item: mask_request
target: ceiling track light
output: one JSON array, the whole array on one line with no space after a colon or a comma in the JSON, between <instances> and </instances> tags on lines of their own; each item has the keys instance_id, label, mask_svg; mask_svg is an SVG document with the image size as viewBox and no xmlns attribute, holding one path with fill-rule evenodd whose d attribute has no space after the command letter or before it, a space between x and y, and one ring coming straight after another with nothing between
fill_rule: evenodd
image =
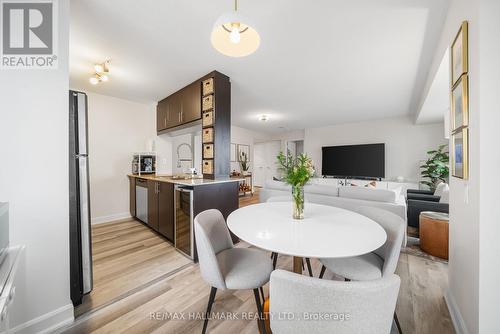
<instances>
[{"instance_id":1,"label":"ceiling track light","mask_svg":"<svg viewBox=\"0 0 500 334\"><path fill-rule=\"evenodd\" d=\"M89 82L94 85L96 85L101 82L107 82L109 79L109 66L110 60L106 60L105 62L101 63L94 64L94 74L89 78Z\"/></svg>"}]
</instances>

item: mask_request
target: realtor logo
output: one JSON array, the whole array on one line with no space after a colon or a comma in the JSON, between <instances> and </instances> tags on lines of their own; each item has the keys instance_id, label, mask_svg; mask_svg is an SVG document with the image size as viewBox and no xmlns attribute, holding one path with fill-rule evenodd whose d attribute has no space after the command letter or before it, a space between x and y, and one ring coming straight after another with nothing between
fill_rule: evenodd
<instances>
[{"instance_id":1,"label":"realtor logo","mask_svg":"<svg viewBox=\"0 0 500 334\"><path fill-rule=\"evenodd\" d=\"M57 57L53 52L57 50L56 35L56 14L54 1L28 1L0 0L1 8L1 40L1 68L6 69L25 69L40 68L44 69L57 67Z\"/></svg>"}]
</instances>

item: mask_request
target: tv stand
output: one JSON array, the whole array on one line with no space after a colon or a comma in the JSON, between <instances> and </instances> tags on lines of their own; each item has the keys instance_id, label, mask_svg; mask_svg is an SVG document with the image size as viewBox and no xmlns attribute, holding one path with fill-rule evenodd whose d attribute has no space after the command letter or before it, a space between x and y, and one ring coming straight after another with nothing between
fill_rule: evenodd
<instances>
[{"instance_id":1,"label":"tv stand","mask_svg":"<svg viewBox=\"0 0 500 334\"><path fill-rule=\"evenodd\" d=\"M362 187L369 183L371 181L376 181L376 188L387 189L394 189L401 188L404 195L407 189L419 189L419 184L415 181L409 181L401 182L386 180L376 179L378 180L372 179L346 178L322 176L321 178L313 178L310 182L314 184L318 184L329 185L339 187L349 186L354 185Z\"/></svg>"}]
</instances>

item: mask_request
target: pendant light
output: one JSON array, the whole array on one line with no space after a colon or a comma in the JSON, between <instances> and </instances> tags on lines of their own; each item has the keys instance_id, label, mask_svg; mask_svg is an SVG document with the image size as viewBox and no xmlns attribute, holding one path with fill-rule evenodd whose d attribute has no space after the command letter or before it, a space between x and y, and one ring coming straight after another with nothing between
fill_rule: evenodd
<instances>
[{"instance_id":1,"label":"pendant light","mask_svg":"<svg viewBox=\"0 0 500 334\"><path fill-rule=\"evenodd\" d=\"M237 12L237 0L235 0L234 7L234 12L222 14L215 23L211 35L211 42L214 48L221 53L227 56L234 57L243 57L251 54L257 50L260 44L260 37L257 31L251 26L249 21L241 16Z\"/></svg>"}]
</instances>

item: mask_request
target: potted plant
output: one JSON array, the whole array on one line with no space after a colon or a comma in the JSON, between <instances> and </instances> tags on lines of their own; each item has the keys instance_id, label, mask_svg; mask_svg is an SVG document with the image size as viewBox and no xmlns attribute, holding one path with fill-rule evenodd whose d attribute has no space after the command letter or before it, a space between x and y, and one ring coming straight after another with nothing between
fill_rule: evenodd
<instances>
[{"instance_id":1,"label":"potted plant","mask_svg":"<svg viewBox=\"0 0 500 334\"><path fill-rule=\"evenodd\" d=\"M281 151L277 157L279 166L279 170L282 171L282 180L291 185L292 187L293 209L293 219L304 219L304 186L315 173L315 172L312 160L305 154L300 154L294 159L289 150L286 155Z\"/></svg>"},{"instance_id":2,"label":"potted plant","mask_svg":"<svg viewBox=\"0 0 500 334\"><path fill-rule=\"evenodd\" d=\"M241 153L240 151L240 167L243 174L243 175L247 175L250 166L247 153L242 151Z\"/></svg>"},{"instance_id":3,"label":"potted plant","mask_svg":"<svg viewBox=\"0 0 500 334\"><path fill-rule=\"evenodd\" d=\"M428 158L424 164L420 166L421 170L421 176L427 180L420 181L420 183L429 187L431 191L435 191L436 187L439 182L444 182L448 179L449 173L449 153L447 150L447 146L448 145L444 144L439 146L436 150L432 150L427 152Z\"/></svg>"}]
</instances>

